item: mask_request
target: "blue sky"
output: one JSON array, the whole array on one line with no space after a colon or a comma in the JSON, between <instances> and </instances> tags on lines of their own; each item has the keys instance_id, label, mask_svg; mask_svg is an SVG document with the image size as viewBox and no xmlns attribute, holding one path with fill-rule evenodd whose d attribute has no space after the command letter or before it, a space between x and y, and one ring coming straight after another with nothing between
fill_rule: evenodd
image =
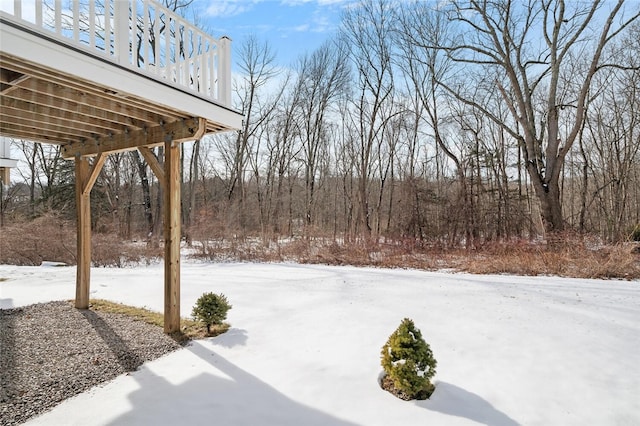
<instances>
[{"instance_id":1,"label":"blue sky","mask_svg":"<svg viewBox=\"0 0 640 426\"><path fill-rule=\"evenodd\" d=\"M354 0L195 0L193 5L198 14L199 26L205 27L215 37L226 35L233 39L235 51L248 35L255 34L260 41L267 40L277 55L277 64L281 66L291 66L302 53L310 52L334 35L339 25L342 8Z\"/></svg>"}]
</instances>

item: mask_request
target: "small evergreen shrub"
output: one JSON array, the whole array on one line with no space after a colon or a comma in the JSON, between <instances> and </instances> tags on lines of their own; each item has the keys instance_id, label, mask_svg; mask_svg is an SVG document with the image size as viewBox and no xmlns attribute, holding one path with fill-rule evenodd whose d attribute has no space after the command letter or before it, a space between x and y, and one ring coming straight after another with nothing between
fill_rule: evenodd
<instances>
[{"instance_id":1,"label":"small evergreen shrub","mask_svg":"<svg viewBox=\"0 0 640 426\"><path fill-rule=\"evenodd\" d=\"M381 364L386 375L383 379L383 387L403 399L428 399L436 387L429 380L435 375L437 363L429 346L423 338L420 330L416 328L412 320L405 318L383 347L381 353ZM389 389L391 383L395 389Z\"/></svg>"},{"instance_id":2,"label":"small evergreen shrub","mask_svg":"<svg viewBox=\"0 0 640 426\"><path fill-rule=\"evenodd\" d=\"M197 301L192 311L192 315L195 320L203 322L207 327L207 333L211 333L211 325L220 325L226 319L228 310L232 308L227 299L223 294L217 295L213 293L204 293Z\"/></svg>"}]
</instances>

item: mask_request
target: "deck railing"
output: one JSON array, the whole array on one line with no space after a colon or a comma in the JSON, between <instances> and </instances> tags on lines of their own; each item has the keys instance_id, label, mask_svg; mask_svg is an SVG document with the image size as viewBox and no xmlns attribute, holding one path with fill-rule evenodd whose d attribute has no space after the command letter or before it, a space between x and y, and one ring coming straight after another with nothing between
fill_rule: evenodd
<instances>
[{"instance_id":1,"label":"deck railing","mask_svg":"<svg viewBox=\"0 0 640 426\"><path fill-rule=\"evenodd\" d=\"M14 0L14 2L0 1L0 12L3 17L33 31L49 36L125 67L167 82L182 89L200 94L225 106L231 106L231 73L230 40L226 37L215 39L169 9L151 0Z\"/></svg>"}]
</instances>

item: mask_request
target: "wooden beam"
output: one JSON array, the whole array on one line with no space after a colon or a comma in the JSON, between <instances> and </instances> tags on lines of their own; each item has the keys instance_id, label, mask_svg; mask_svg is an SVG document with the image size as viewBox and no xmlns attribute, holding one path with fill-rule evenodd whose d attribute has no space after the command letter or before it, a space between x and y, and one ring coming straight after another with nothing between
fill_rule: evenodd
<instances>
[{"instance_id":1,"label":"wooden beam","mask_svg":"<svg viewBox=\"0 0 640 426\"><path fill-rule=\"evenodd\" d=\"M81 139L92 138L94 133L91 131L95 129L85 130L80 130L70 126L62 126L58 123L53 122L48 120L44 121L37 117L27 117L23 114L11 114L11 112L3 109L2 114L0 117L0 122L4 126L13 126L28 129L34 129L46 133L52 132L59 134L67 134L72 139Z\"/></svg>"},{"instance_id":2,"label":"wooden beam","mask_svg":"<svg viewBox=\"0 0 640 426\"><path fill-rule=\"evenodd\" d=\"M83 189L88 181L90 174L89 160L78 156L75 159L75 173L77 228L77 261L76 290L75 307L79 309L87 309L89 305L90 275L91 253L91 231L90 198L89 193L84 193Z\"/></svg>"},{"instance_id":3,"label":"wooden beam","mask_svg":"<svg viewBox=\"0 0 640 426\"><path fill-rule=\"evenodd\" d=\"M164 329L167 334L180 330L180 253L181 231L180 204L180 155L179 144L167 139L164 146L165 157L164 168L165 185L163 193L164 197L164 259L165 269Z\"/></svg>"},{"instance_id":4,"label":"wooden beam","mask_svg":"<svg viewBox=\"0 0 640 426\"><path fill-rule=\"evenodd\" d=\"M26 91L36 94L53 96L75 102L82 105L108 110L134 120L149 122L155 121L159 115L153 105L148 104L147 108L144 108L132 105L133 102L126 98L118 96L116 92L106 89L102 92L96 92L90 93L74 89L71 81L62 81L58 84L33 78L24 80L12 87L20 90L15 90L10 93L12 97L22 97L23 95L17 94ZM171 120L172 114L160 115L165 120Z\"/></svg>"},{"instance_id":5,"label":"wooden beam","mask_svg":"<svg viewBox=\"0 0 640 426\"><path fill-rule=\"evenodd\" d=\"M201 117L199 118L198 119L198 128L193 136L193 139L190 140L198 140L202 138L206 132L207 128L207 120Z\"/></svg>"},{"instance_id":6,"label":"wooden beam","mask_svg":"<svg viewBox=\"0 0 640 426\"><path fill-rule=\"evenodd\" d=\"M46 107L58 109L89 117L111 121L115 123L140 129L152 124L159 122L160 116L156 115L148 115L147 120L139 120L127 115L127 111L122 105L115 101L98 105L92 105L87 103L91 100L85 100L86 103L77 102L77 99L67 98L63 97L63 93L59 93L53 88L49 89L49 93L41 93L21 88L3 96L13 99L20 100L33 104L41 105Z\"/></svg>"},{"instance_id":7,"label":"wooden beam","mask_svg":"<svg viewBox=\"0 0 640 426\"><path fill-rule=\"evenodd\" d=\"M83 195L90 195L90 192L93 187L106 160L108 155L100 153L95 159L92 166L87 178L86 182L84 182L82 191Z\"/></svg>"},{"instance_id":8,"label":"wooden beam","mask_svg":"<svg viewBox=\"0 0 640 426\"><path fill-rule=\"evenodd\" d=\"M23 75L24 77L24 73L17 72L6 68L7 67L4 67L0 68L0 83L7 84L12 84L19 80Z\"/></svg>"},{"instance_id":9,"label":"wooden beam","mask_svg":"<svg viewBox=\"0 0 640 426\"><path fill-rule=\"evenodd\" d=\"M19 138L47 143L60 144L69 143L75 140L74 138L66 134L51 132L44 134L38 129L26 126L23 126L0 122L0 135L5 136Z\"/></svg>"},{"instance_id":10,"label":"wooden beam","mask_svg":"<svg viewBox=\"0 0 640 426\"><path fill-rule=\"evenodd\" d=\"M18 88L18 85L22 82L32 77L28 75L20 75L20 76L12 80L3 78L2 84L7 86L1 90L0 94L5 95ZM6 80L8 81L3 81Z\"/></svg>"},{"instance_id":11,"label":"wooden beam","mask_svg":"<svg viewBox=\"0 0 640 426\"><path fill-rule=\"evenodd\" d=\"M10 114L14 116L25 115L26 110L33 119L39 119L46 118L46 120L59 125L82 129L90 129L95 133L101 133L105 130L113 132L119 132L124 131L126 125L116 123L111 120L97 118L81 114L76 110L54 108L47 106L32 103L3 96L0 99L0 106L4 114Z\"/></svg>"},{"instance_id":12,"label":"wooden beam","mask_svg":"<svg viewBox=\"0 0 640 426\"><path fill-rule=\"evenodd\" d=\"M138 148L139 152L141 153L154 173L160 184L162 190L166 192L165 181L165 176L163 168L155 154L151 150L148 146L142 146Z\"/></svg>"},{"instance_id":13,"label":"wooden beam","mask_svg":"<svg viewBox=\"0 0 640 426\"><path fill-rule=\"evenodd\" d=\"M3 55L0 54L0 62L3 62L3 66L10 68L13 72L18 73L28 74L37 79L50 83L65 86L80 92L86 93L91 96L96 96L102 98L117 97L124 100L127 107L140 109L154 114L165 115L163 114L176 115L182 115L179 109L169 111L166 107L147 102L143 99L132 97L122 93L118 93L105 87L96 85L94 81L84 81L80 79L71 79L67 76L52 73L48 70L31 63L20 63L12 61L3 60Z\"/></svg>"},{"instance_id":14,"label":"wooden beam","mask_svg":"<svg viewBox=\"0 0 640 426\"><path fill-rule=\"evenodd\" d=\"M164 125L160 125L132 132L127 132L99 138L93 141L79 142L72 143L62 146L62 154L64 158L69 158L77 156L89 156L96 155L100 153L109 153L135 149L141 146L151 146L159 144L163 141L169 139L175 142L182 142L190 140L195 140L197 136L204 132L203 127L204 120L197 118L189 118L191 119L180 120Z\"/></svg>"}]
</instances>

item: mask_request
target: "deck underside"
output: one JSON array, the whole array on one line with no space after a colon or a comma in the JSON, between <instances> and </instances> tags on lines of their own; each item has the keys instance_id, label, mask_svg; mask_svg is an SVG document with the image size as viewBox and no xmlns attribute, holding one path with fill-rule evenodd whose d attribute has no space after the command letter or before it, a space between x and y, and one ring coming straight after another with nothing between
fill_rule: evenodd
<instances>
[{"instance_id":1,"label":"deck underside","mask_svg":"<svg viewBox=\"0 0 640 426\"><path fill-rule=\"evenodd\" d=\"M66 47L57 41L19 30L3 23L0 45L0 133L5 136L62 145L64 157L86 156L163 143L169 135L175 141L196 139L203 134L232 130L240 126L242 118L238 113L195 94L186 92L161 79L130 70L73 48Z\"/></svg>"}]
</instances>

